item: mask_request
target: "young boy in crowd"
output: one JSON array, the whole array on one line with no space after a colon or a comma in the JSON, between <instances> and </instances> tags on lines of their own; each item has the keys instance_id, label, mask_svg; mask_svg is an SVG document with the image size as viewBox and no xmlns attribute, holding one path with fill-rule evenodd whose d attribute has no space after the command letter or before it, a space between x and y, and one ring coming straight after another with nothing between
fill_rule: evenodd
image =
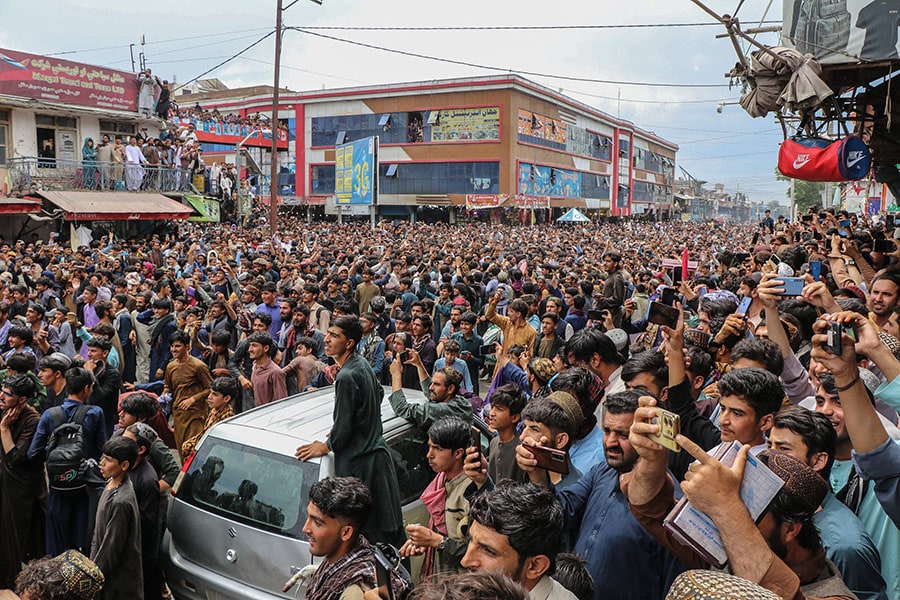
<instances>
[{"instance_id":1,"label":"young boy in crowd","mask_svg":"<svg viewBox=\"0 0 900 600\"><path fill-rule=\"evenodd\" d=\"M193 450L205 432L215 424L234 415L233 404L241 401L242 396L237 380L231 377L217 377L210 383L210 393L206 400L210 410L203 428L200 432L184 442L182 448L182 456L188 456Z\"/></svg>"},{"instance_id":2,"label":"young boy in crowd","mask_svg":"<svg viewBox=\"0 0 900 600\"><path fill-rule=\"evenodd\" d=\"M427 457L430 467L436 472L436 476L420 496L430 515L428 527L413 524L406 527L408 539L400 549L401 556L426 555L422 573L427 577L438 573L461 572L460 561L465 553L468 543L464 528L470 505L465 494L471 482L463 470L467 447L470 439L469 424L460 417L443 417L433 423L428 431L428 450Z\"/></svg>"},{"instance_id":3,"label":"young boy in crowd","mask_svg":"<svg viewBox=\"0 0 900 600\"><path fill-rule=\"evenodd\" d=\"M489 448L488 473L492 481L497 482L503 479L512 479L519 482L527 482L527 475L519 469L516 460L516 448L521 442L517 434L517 429L521 420L521 413L527 404L527 399L521 389L515 384L507 384L496 389L491 396L491 405L489 417L489 424L498 434L491 439Z\"/></svg>"},{"instance_id":4,"label":"young boy in crowd","mask_svg":"<svg viewBox=\"0 0 900 600\"><path fill-rule=\"evenodd\" d=\"M530 401L521 414L524 425L520 440L531 445L541 444L541 440L546 438L546 447L566 451L569 470L567 475L555 472L548 472L549 480L559 489L563 489L577 482L582 474L572 463L568 453L575 438L575 433L580 428L584 418L577 400L566 392L556 391L546 398Z\"/></svg>"},{"instance_id":5,"label":"young boy in crowd","mask_svg":"<svg viewBox=\"0 0 900 600\"><path fill-rule=\"evenodd\" d=\"M132 483L127 472L135 465L139 450L136 442L123 436L116 436L103 444L100 465L100 473L108 482L99 500L90 557L105 575L105 582L102 592L95 596L95 600L118 598L131 598L143 600L143 580L139 507Z\"/></svg>"}]
</instances>

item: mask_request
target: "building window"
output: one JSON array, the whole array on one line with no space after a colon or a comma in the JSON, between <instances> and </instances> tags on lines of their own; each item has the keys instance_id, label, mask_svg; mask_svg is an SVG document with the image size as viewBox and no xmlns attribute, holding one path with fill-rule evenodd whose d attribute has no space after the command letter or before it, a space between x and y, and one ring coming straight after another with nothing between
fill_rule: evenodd
<instances>
[{"instance_id":1,"label":"building window","mask_svg":"<svg viewBox=\"0 0 900 600\"><path fill-rule=\"evenodd\" d=\"M383 114L349 115L326 117L312 117L311 122L311 146L316 147L330 147L338 144L378 135L381 144L397 144L404 143L407 135L406 129L407 125L406 113L385 113Z\"/></svg>"},{"instance_id":2,"label":"building window","mask_svg":"<svg viewBox=\"0 0 900 600\"><path fill-rule=\"evenodd\" d=\"M8 157L8 146L9 124L10 114L8 110L0 110L0 165L5 165Z\"/></svg>"},{"instance_id":3,"label":"building window","mask_svg":"<svg viewBox=\"0 0 900 600\"><path fill-rule=\"evenodd\" d=\"M104 135L108 135L110 140L114 140L116 136L121 136L125 141L130 136L135 135L135 125L132 123L127 123L103 120L99 120L99 128L101 137Z\"/></svg>"},{"instance_id":4,"label":"building window","mask_svg":"<svg viewBox=\"0 0 900 600\"><path fill-rule=\"evenodd\" d=\"M379 194L391 195L499 193L499 162L451 162L449 163L403 163L401 170L397 164L384 164L379 166ZM333 194L335 187L335 165L317 165L312 167L311 175L312 193L319 195Z\"/></svg>"}]
</instances>

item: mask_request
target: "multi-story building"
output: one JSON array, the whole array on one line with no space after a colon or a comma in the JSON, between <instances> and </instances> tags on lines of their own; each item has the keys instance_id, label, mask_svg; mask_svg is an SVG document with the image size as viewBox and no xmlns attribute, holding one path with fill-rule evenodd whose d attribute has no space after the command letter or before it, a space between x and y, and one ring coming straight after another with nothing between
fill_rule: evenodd
<instances>
[{"instance_id":1,"label":"multi-story building","mask_svg":"<svg viewBox=\"0 0 900 600\"><path fill-rule=\"evenodd\" d=\"M114 166L93 161L84 162L83 149L88 138L97 146L105 133L111 138L141 135L147 137L159 135L161 120L138 113L138 79L135 74L0 48L0 182L3 193L0 197L0 234L4 239L25 238L37 230L62 231L65 222L74 226L102 221L131 222L136 229L139 222L189 218L192 209L162 193L169 179L156 172L139 191L128 193L117 190L112 177Z\"/></svg>"},{"instance_id":2,"label":"multi-story building","mask_svg":"<svg viewBox=\"0 0 900 600\"><path fill-rule=\"evenodd\" d=\"M0 176L7 198L0 203L0 213L20 213L21 217L1 220L0 236L22 236L31 222L25 214L41 212L52 221L141 221L188 217L192 210L177 202L186 196L198 213L220 214L197 205L196 193L214 192L195 167L187 173L151 169L137 190L122 192L122 173L110 177L115 167L85 162L81 151L89 137L97 144L104 134L153 138L176 126L194 126L193 134L202 146L205 164L237 162L261 175L254 182L262 197L267 197L273 135L277 140L277 196L284 205L305 207L310 216L370 214L366 206L339 206L335 200L335 146L376 135L379 139L376 214L382 217L438 219L524 217L529 212L544 221L576 206L594 217L652 214L663 218L672 217L676 144L522 77L507 75L302 92L282 91L276 120L271 120L271 86L227 90L219 81L185 90L173 97L181 108L177 120L167 122L138 112L139 81L135 74L0 49Z\"/></svg>"},{"instance_id":3,"label":"multi-story building","mask_svg":"<svg viewBox=\"0 0 900 600\"><path fill-rule=\"evenodd\" d=\"M415 218L423 207L442 207L445 216L455 220L463 209L483 211L495 208L581 208L601 217L649 214L669 218L673 209L674 168L677 144L519 76L501 76L371 86L295 93L281 92L278 119L288 124L290 142L280 159L279 191L284 203L324 208L324 213L335 214L339 209L368 215L368 207L338 207L335 203L335 145L376 135L379 140L377 213L382 216ZM270 114L272 89L248 88L178 96L182 106L195 103L221 113ZM270 165L265 149L257 162ZM207 151L222 151L222 147L208 146ZM294 186L286 185L291 172Z\"/></svg>"}]
</instances>

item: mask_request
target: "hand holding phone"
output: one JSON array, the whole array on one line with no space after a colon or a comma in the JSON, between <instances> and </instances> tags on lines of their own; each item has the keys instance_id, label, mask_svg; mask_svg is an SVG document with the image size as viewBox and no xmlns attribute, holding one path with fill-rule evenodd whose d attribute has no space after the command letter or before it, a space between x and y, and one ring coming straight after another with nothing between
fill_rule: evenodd
<instances>
[{"instance_id":1,"label":"hand holding phone","mask_svg":"<svg viewBox=\"0 0 900 600\"><path fill-rule=\"evenodd\" d=\"M659 325L664 325L672 329L676 328L678 321L679 312L677 308L672 307L659 302L651 302L649 307L648 318L648 322Z\"/></svg>"},{"instance_id":2,"label":"hand holding phone","mask_svg":"<svg viewBox=\"0 0 900 600\"><path fill-rule=\"evenodd\" d=\"M480 454L482 453L481 438L481 433L479 429L474 426L470 426L470 447L476 448Z\"/></svg>"},{"instance_id":3,"label":"hand holding phone","mask_svg":"<svg viewBox=\"0 0 900 600\"><path fill-rule=\"evenodd\" d=\"M566 451L539 445L534 445L527 448L533 455L537 463L537 467L545 470L567 475L569 472L569 463L568 454Z\"/></svg>"},{"instance_id":4,"label":"hand holding phone","mask_svg":"<svg viewBox=\"0 0 900 600\"><path fill-rule=\"evenodd\" d=\"M481 346L479 351L481 356L495 355L496 351L496 344L486 344Z\"/></svg>"},{"instance_id":5,"label":"hand holding phone","mask_svg":"<svg viewBox=\"0 0 900 600\"><path fill-rule=\"evenodd\" d=\"M680 447L676 441L676 437L680 432L680 416L664 409L656 407L656 416L650 422L659 426L659 431L655 434L646 434L651 440L675 452L680 451Z\"/></svg>"}]
</instances>

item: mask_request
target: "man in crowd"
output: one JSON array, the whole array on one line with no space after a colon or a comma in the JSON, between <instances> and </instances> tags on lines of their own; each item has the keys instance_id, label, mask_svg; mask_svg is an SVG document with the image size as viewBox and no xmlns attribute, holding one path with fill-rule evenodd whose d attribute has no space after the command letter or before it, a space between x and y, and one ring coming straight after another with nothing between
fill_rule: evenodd
<instances>
[{"instance_id":1,"label":"man in crowd","mask_svg":"<svg viewBox=\"0 0 900 600\"><path fill-rule=\"evenodd\" d=\"M176 448L180 450L185 440L189 439L202 430L208 411L208 407L205 401L209 393L209 385L212 379L207 366L200 360L190 355L190 337L182 331L176 331L170 336L172 360L166 368L164 380L166 390L172 394L173 417Z\"/></svg>"},{"instance_id":2,"label":"man in crowd","mask_svg":"<svg viewBox=\"0 0 900 600\"><path fill-rule=\"evenodd\" d=\"M399 357L391 363L390 369L391 373L392 391L389 400L394 411L397 415L410 421L419 427L426 428L438 419L448 416L456 416L471 424L473 418L472 403L459 394L463 376L457 371L449 367L445 367L430 378L416 350L409 350L406 364L414 364L419 375L421 389L429 397L429 403L408 403L402 388L403 361Z\"/></svg>"},{"instance_id":3,"label":"man in crowd","mask_svg":"<svg viewBox=\"0 0 900 600\"><path fill-rule=\"evenodd\" d=\"M560 545L560 535L563 525L564 513L559 503L549 491L530 483L518 484L505 482L493 490L477 495L472 501L469 516L469 543L460 565L471 570L484 571L498 571L514 579L527 589L531 599L564 600L575 600L575 596L552 578Z\"/></svg>"},{"instance_id":4,"label":"man in crowd","mask_svg":"<svg viewBox=\"0 0 900 600\"><path fill-rule=\"evenodd\" d=\"M38 426L40 414L26 402L35 394L35 384L27 375L16 375L6 379L0 387L0 469L0 487L3 491L4 500L0 505L0 522L6 524L4 534L6 541L0 544L0 586L11 589L22 564L44 555L44 542L42 533L45 517L44 502L46 498L46 484L41 462L29 461L27 455Z\"/></svg>"},{"instance_id":5,"label":"man in crowd","mask_svg":"<svg viewBox=\"0 0 900 600\"><path fill-rule=\"evenodd\" d=\"M65 423L80 423L84 442L84 457L99 461L102 448L107 439L104 414L101 407L87 405L94 386L94 376L84 368L72 367L66 373L66 398L60 407L48 410L42 414L28 452L28 460L40 463L46 462L48 455L48 445L55 430ZM49 493L47 501L46 550L49 555L56 555L68 549L76 549L83 553L88 552L93 531L93 518L90 508L95 507L99 492L89 485L79 490L57 490L59 483L51 476L49 483ZM56 470L48 466L48 474L53 475Z\"/></svg>"},{"instance_id":6,"label":"man in crowd","mask_svg":"<svg viewBox=\"0 0 900 600\"><path fill-rule=\"evenodd\" d=\"M373 511L373 497L363 482L353 477L334 477L317 481L310 488L307 518L302 530L309 540L310 554L323 559L308 583L306 595L307 600L338 600L351 597L362 598L366 591L376 588L375 571L375 557L369 541L362 533L369 521ZM398 578L392 578L393 596L398 597L405 592L406 583Z\"/></svg>"},{"instance_id":7,"label":"man in crowd","mask_svg":"<svg viewBox=\"0 0 900 600\"><path fill-rule=\"evenodd\" d=\"M285 379L285 375L280 367L270 357L271 348L274 344L273 340L267 333L256 332L247 338L249 345L248 353L253 362L251 379L254 401L256 406L279 400L287 397L287 391Z\"/></svg>"},{"instance_id":8,"label":"man in crowd","mask_svg":"<svg viewBox=\"0 0 900 600\"><path fill-rule=\"evenodd\" d=\"M374 500L374 518L364 531L371 541L387 541L399 547L405 538L400 511L400 500L396 472L383 435L380 409L383 398L383 389L367 362L355 352L362 337L362 326L356 317L342 316L331 321L326 337L326 352L340 368L335 383L334 423L326 442L317 441L298 447L296 457L303 461L322 456L331 451L335 453L335 473L341 477L357 474L372 492Z\"/></svg>"},{"instance_id":9,"label":"man in crowd","mask_svg":"<svg viewBox=\"0 0 900 600\"><path fill-rule=\"evenodd\" d=\"M565 516L564 530L574 539L574 551L586 559L588 569L595 582L604 582L604 597L625 599L632 598L663 597L674 579L685 567L656 542L633 516L620 484L620 476L631 472L638 460L638 455L628 438L641 392L627 391L606 397L603 414L603 445L605 460L592 468L584 477L564 489L555 488L556 497L562 504ZM537 462L527 444L516 449L519 468L528 473L532 482L547 487L550 483L547 471L537 467Z\"/></svg>"}]
</instances>

